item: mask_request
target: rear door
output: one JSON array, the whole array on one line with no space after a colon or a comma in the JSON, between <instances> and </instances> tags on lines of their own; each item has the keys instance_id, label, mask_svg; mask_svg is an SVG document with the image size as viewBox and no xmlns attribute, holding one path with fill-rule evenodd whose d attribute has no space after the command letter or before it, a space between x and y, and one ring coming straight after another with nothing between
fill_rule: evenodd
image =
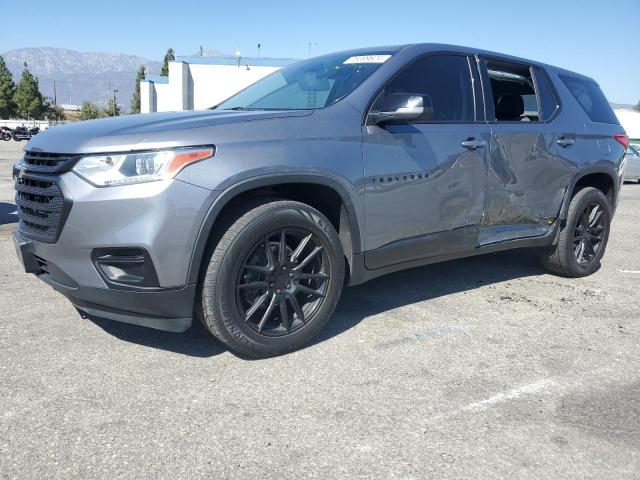
<instances>
[{"instance_id":1,"label":"rear door","mask_svg":"<svg viewBox=\"0 0 640 480\"><path fill-rule=\"evenodd\" d=\"M577 127L582 130L584 125L572 125L570 130L557 115L560 109L558 97L545 72L540 68L526 64L484 57L480 59L487 112L491 128L491 142L489 154L487 193L479 237L479 245L486 245L506 240L539 236L546 233L557 216L568 184L576 171L576 165L565 150L574 147Z\"/></svg>"},{"instance_id":2,"label":"rear door","mask_svg":"<svg viewBox=\"0 0 640 480\"><path fill-rule=\"evenodd\" d=\"M431 54L415 61L391 80L377 97L372 108L388 94L407 93L430 97L433 108L429 116L409 123L376 125L368 124L364 127L363 144L365 176L366 242L366 264L369 269L453 252L469 250L476 247L479 227L482 216L486 183L486 157L489 138L489 127L485 122L479 87L479 78L474 60L462 54Z\"/></svg>"}]
</instances>

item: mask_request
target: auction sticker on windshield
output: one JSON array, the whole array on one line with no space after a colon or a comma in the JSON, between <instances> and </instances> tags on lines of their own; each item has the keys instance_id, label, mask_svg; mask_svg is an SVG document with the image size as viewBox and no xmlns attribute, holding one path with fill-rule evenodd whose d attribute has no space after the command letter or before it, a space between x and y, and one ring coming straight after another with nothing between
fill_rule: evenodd
<instances>
[{"instance_id":1,"label":"auction sticker on windshield","mask_svg":"<svg viewBox=\"0 0 640 480\"><path fill-rule=\"evenodd\" d=\"M361 56L352 56L342 63L346 65L349 64L361 64L366 63L381 64L388 60L392 55L365 55Z\"/></svg>"}]
</instances>

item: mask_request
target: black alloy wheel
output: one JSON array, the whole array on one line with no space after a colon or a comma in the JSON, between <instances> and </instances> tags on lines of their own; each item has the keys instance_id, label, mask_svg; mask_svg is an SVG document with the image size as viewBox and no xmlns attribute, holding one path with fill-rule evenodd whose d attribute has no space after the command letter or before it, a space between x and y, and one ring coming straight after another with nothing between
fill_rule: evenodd
<instances>
[{"instance_id":1,"label":"black alloy wheel","mask_svg":"<svg viewBox=\"0 0 640 480\"><path fill-rule=\"evenodd\" d=\"M590 202L583 211L579 218L575 228L573 240L573 248L576 261L581 265L587 265L593 262L598 256L599 251L602 247L605 231L603 209L598 202Z\"/></svg>"},{"instance_id":2,"label":"black alloy wheel","mask_svg":"<svg viewBox=\"0 0 640 480\"><path fill-rule=\"evenodd\" d=\"M320 238L304 228L283 228L267 234L265 239L254 246L245 260L236 282L236 298L239 310L244 316L245 322L258 333L268 336L283 336L294 332L312 320L325 298L330 276L330 266L324 246Z\"/></svg>"},{"instance_id":3,"label":"black alloy wheel","mask_svg":"<svg viewBox=\"0 0 640 480\"><path fill-rule=\"evenodd\" d=\"M564 226L561 223L554 242L550 246L539 248L539 254L543 267L553 273L570 277L583 277L593 273L599 269L601 260L604 255L609 235L612 211L610 200L602 191L594 187L584 187L577 192L570 201Z\"/></svg>"},{"instance_id":4,"label":"black alloy wheel","mask_svg":"<svg viewBox=\"0 0 640 480\"><path fill-rule=\"evenodd\" d=\"M228 347L241 354L253 357L266 357L288 353L303 346L316 336L332 316L344 286L345 258L340 238L333 224L319 210L300 202L275 199L257 200L252 203L239 206L238 210L229 214L227 226L220 227L221 237L217 240L202 279L198 313L205 327Z\"/></svg>"}]
</instances>

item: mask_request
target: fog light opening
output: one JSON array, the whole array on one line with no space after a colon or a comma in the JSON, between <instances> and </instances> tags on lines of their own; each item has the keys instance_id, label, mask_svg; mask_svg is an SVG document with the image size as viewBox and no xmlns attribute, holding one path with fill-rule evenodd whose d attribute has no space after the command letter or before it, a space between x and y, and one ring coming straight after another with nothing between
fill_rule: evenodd
<instances>
[{"instance_id":1,"label":"fog light opening","mask_svg":"<svg viewBox=\"0 0 640 480\"><path fill-rule=\"evenodd\" d=\"M92 255L93 262L98 272L108 285L114 287L120 286L147 287L158 287L158 282L157 275L151 259L147 251L141 248L102 248L93 250Z\"/></svg>"}]
</instances>

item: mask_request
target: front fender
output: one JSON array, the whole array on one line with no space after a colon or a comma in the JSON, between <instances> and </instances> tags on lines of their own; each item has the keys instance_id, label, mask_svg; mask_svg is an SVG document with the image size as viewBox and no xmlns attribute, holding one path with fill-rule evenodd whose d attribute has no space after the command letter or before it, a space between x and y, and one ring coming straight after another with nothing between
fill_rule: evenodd
<instances>
[{"instance_id":1,"label":"front fender","mask_svg":"<svg viewBox=\"0 0 640 480\"><path fill-rule=\"evenodd\" d=\"M361 228L355 205L352 196L340 182L325 175L309 173L302 174L296 173L294 174L273 174L249 178L234 184L221 191L216 192L217 194L206 214L203 222L198 233L192 256L190 261L187 281L190 285L197 283L204 255L215 224L220 214L230 201L239 195L253 189L285 184L302 183L321 185L331 188L340 196L349 222L349 231L351 243L351 253L356 254L361 251Z\"/></svg>"}]
</instances>

